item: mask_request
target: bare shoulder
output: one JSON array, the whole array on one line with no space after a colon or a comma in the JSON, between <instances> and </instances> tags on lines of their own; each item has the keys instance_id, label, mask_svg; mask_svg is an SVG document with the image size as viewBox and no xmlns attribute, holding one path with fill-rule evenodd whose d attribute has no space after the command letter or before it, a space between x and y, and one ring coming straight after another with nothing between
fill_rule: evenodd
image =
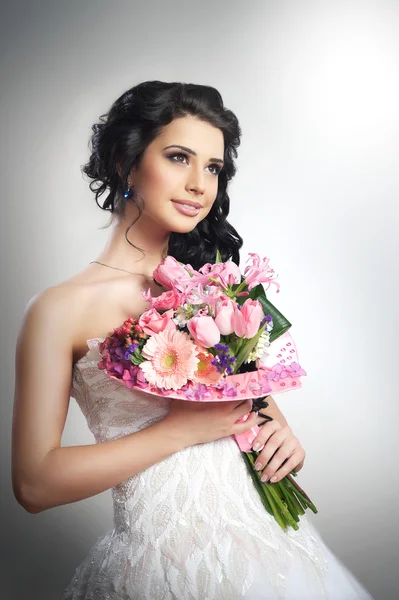
<instances>
[{"instance_id":1,"label":"bare shoulder","mask_svg":"<svg viewBox=\"0 0 399 600\"><path fill-rule=\"evenodd\" d=\"M127 276L123 275L109 278L97 273L88 273L84 271L56 286L45 291L40 301L43 305L50 304L55 313L64 320L72 337L71 342L73 358L73 363L80 359L88 350L86 340L97 337L105 338L129 316L137 317L148 308L148 304L144 299L142 293L150 288L154 297L163 291L143 276Z\"/></svg>"},{"instance_id":2,"label":"bare shoulder","mask_svg":"<svg viewBox=\"0 0 399 600\"><path fill-rule=\"evenodd\" d=\"M143 276L118 276L110 278L84 271L55 286L47 289L31 299L26 309L23 326L28 325L35 330L34 337L38 339L43 339L45 329L50 337L57 332L57 336L61 336L71 355L72 364L78 361L88 350L86 340L97 337L105 338L129 316L137 317L148 308L148 303L144 300L142 292L151 289L154 297L163 291Z\"/></svg>"}]
</instances>

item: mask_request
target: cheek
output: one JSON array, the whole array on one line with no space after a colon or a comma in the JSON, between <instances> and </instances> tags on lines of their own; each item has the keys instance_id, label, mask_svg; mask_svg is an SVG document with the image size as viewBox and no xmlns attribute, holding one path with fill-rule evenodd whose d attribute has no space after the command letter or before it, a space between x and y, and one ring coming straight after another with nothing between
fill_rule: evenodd
<instances>
[{"instance_id":1,"label":"cheek","mask_svg":"<svg viewBox=\"0 0 399 600\"><path fill-rule=\"evenodd\" d=\"M179 179L175 171L166 166L158 167L156 168L150 168L146 170L144 179L146 192L151 196L155 193L158 198L160 193L162 190L162 195L170 195L170 191L179 183Z\"/></svg>"}]
</instances>

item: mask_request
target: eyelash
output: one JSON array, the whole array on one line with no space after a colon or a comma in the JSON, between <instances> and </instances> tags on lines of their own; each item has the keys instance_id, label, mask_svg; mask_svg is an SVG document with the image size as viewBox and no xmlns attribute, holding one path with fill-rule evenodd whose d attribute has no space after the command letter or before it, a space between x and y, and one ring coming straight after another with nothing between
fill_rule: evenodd
<instances>
[{"instance_id":1,"label":"eyelash","mask_svg":"<svg viewBox=\"0 0 399 600\"><path fill-rule=\"evenodd\" d=\"M188 158L188 155L182 152L177 152L179 153L175 153L168 155L168 158L171 159L173 163L174 162L182 162L180 161L172 160L174 157L178 156L182 156L186 158ZM216 172L212 173L213 175L218 176L222 168L221 166L215 163L208 165L214 167L216 170Z\"/></svg>"}]
</instances>

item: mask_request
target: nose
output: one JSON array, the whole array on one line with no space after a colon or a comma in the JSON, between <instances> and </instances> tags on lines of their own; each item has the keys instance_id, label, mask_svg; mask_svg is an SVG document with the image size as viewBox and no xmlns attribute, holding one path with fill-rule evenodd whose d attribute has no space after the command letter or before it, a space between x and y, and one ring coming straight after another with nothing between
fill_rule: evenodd
<instances>
[{"instance_id":1,"label":"nose","mask_svg":"<svg viewBox=\"0 0 399 600\"><path fill-rule=\"evenodd\" d=\"M192 169L194 170L190 173L190 176L187 181L186 190L192 192L203 195L205 191L205 183L204 174L202 170L196 170Z\"/></svg>"}]
</instances>

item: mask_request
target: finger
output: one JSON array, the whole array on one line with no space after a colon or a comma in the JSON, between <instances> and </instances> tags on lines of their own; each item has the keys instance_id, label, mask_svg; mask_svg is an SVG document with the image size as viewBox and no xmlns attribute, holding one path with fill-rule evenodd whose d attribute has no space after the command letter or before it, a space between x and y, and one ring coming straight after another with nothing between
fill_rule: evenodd
<instances>
[{"instance_id":1,"label":"finger","mask_svg":"<svg viewBox=\"0 0 399 600\"><path fill-rule=\"evenodd\" d=\"M271 436L270 437L256 459L256 463L260 465L258 470L265 468L277 454L278 449L283 446L286 441L293 441L291 440L287 440L287 433L284 429L280 429Z\"/></svg>"},{"instance_id":2,"label":"finger","mask_svg":"<svg viewBox=\"0 0 399 600\"><path fill-rule=\"evenodd\" d=\"M279 469L277 471L270 481L272 483L276 483L281 480L295 469L298 464L300 460L299 451L295 451L285 464Z\"/></svg>"},{"instance_id":3,"label":"finger","mask_svg":"<svg viewBox=\"0 0 399 600\"><path fill-rule=\"evenodd\" d=\"M254 440L252 447L254 451L260 451L261 449L266 443L272 434L281 429L281 424L277 420L273 420L263 425L258 434Z\"/></svg>"},{"instance_id":4,"label":"finger","mask_svg":"<svg viewBox=\"0 0 399 600\"><path fill-rule=\"evenodd\" d=\"M236 422L233 424L232 429L232 434L235 435L247 431L256 425L256 417L255 413L251 413L251 414L246 421Z\"/></svg>"},{"instance_id":5,"label":"finger","mask_svg":"<svg viewBox=\"0 0 399 600\"><path fill-rule=\"evenodd\" d=\"M263 471L261 479L262 481L266 481L270 479L275 475L277 470L283 466L284 461L290 458L297 449L297 445L295 441L291 441L282 445L266 465Z\"/></svg>"},{"instance_id":6,"label":"finger","mask_svg":"<svg viewBox=\"0 0 399 600\"><path fill-rule=\"evenodd\" d=\"M252 404L252 400L248 399L239 403L235 408L233 412L237 412L237 418L238 418L251 412ZM256 416L256 413L252 413L250 414L255 414Z\"/></svg>"},{"instance_id":7,"label":"finger","mask_svg":"<svg viewBox=\"0 0 399 600\"><path fill-rule=\"evenodd\" d=\"M300 471L303 468L304 464L304 457L299 464L294 468L294 470L296 473ZM305 452L304 453L305 455Z\"/></svg>"}]
</instances>

